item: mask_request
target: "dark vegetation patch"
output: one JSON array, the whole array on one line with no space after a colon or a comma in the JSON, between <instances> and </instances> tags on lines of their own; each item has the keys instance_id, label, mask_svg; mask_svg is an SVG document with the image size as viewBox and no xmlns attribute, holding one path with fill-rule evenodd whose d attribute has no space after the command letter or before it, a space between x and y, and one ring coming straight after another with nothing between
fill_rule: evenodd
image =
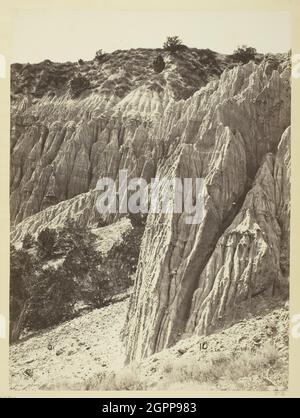
<instances>
[{"instance_id":1,"label":"dark vegetation patch","mask_svg":"<svg viewBox=\"0 0 300 418\"><path fill-rule=\"evenodd\" d=\"M58 231L48 228L42 231L36 239L27 234L24 238L22 248L18 249L11 245L10 270L10 308L11 322L10 336L11 342L17 341L25 329L29 332L39 330L59 324L80 314L79 305L89 309L98 308L110 303L113 297L131 286L138 259L140 244L144 226L143 222L135 222L134 227L123 236L123 242L114 245L106 256L97 249L97 237L90 229L74 227L71 223Z\"/></svg>"},{"instance_id":2,"label":"dark vegetation patch","mask_svg":"<svg viewBox=\"0 0 300 418\"><path fill-rule=\"evenodd\" d=\"M177 36L167 38L163 48L151 49L142 48L126 50L117 50L111 53L106 53L101 50L97 51L95 58L87 62L79 58L77 62L56 63L46 60L37 64L12 64L11 69L11 88L12 100L23 94L29 95L38 100L50 91L52 96L61 95L71 87L71 92L74 98L80 97L81 93L85 90L99 89L101 93L114 94L122 98L137 87L144 84L158 90L157 83L153 81L158 74L163 75L173 93L176 100L185 99L212 79L218 77L224 70L253 59L257 62L263 58L262 54L257 54L254 48L243 46L236 49L233 54L225 56L208 49L190 48L184 45Z\"/></svg>"}]
</instances>

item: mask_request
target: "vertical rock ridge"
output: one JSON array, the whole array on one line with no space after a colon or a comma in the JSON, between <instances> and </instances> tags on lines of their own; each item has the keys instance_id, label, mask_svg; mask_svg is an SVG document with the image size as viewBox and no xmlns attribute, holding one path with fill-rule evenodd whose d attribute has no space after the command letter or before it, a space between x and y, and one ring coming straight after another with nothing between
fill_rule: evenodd
<instances>
[{"instance_id":1,"label":"vertical rock ridge","mask_svg":"<svg viewBox=\"0 0 300 418\"><path fill-rule=\"evenodd\" d=\"M186 101L184 110L165 141L172 156L173 138L181 134L180 142L187 140L190 144L190 156L196 163L194 168L186 154L180 161L178 169L183 177L205 177L204 219L200 225L194 226L184 225L174 217L155 229L157 221L149 217L142 245L135 285L124 332L127 347L128 359L139 359L173 344L186 332L208 333L234 318L235 301L251 300L255 295L268 292L272 295L278 281L280 233L275 211L274 157L269 152L273 151L290 122L289 91L288 72L275 70L269 76L265 72L265 65L249 64L223 73L219 82L213 82ZM182 230L192 239L187 252L180 252ZM200 122L186 122L191 113L196 116L199 107ZM250 261L241 267L238 263L238 253ZM177 230L166 239L166 227ZM164 253L156 254L156 247L161 248L163 241ZM146 248L151 248L155 257L146 253ZM227 229L234 228L231 235ZM174 263L170 272L171 259ZM254 178L254 185L249 189ZM263 219L266 213L268 220Z\"/></svg>"}]
</instances>

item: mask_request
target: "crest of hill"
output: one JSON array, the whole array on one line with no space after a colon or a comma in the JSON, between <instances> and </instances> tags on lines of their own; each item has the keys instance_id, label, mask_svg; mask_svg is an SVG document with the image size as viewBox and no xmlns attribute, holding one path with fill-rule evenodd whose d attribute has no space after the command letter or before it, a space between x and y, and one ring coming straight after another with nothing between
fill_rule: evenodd
<instances>
[{"instance_id":1,"label":"crest of hill","mask_svg":"<svg viewBox=\"0 0 300 418\"><path fill-rule=\"evenodd\" d=\"M55 63L48 59L36 64L24 64L16 63L11 65L11 86L12 100L17 99L24 94L31 95L34 101L48 94L54 96L60 96L64 94L70 89L70 85L78 85L79 89L74 96L79 97L82 93L87 94L92 91L97 91L101 94L108 95L114 94L121 99L133 90L143 85L158 92L169 89L175 100L186 99L212 79L217 78L227 68L231 68L238 64L238 59L234 54L230 55L220 54L209 49L190 48L183 46L173 53L164 49L143 49L117 50L111 53L98 53L94 59L87 61L80 59L76 62ZM258 62L262 60L263 54L256 54L254 59ZM154 65L157 59L162 60L161 68Z\"/></svg>"}]
</instances>

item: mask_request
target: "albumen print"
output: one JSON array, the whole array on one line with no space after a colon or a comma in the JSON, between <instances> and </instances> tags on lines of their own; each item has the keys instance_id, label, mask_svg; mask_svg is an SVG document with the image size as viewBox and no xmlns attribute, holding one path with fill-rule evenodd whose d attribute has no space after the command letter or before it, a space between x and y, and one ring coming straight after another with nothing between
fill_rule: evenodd
<instances>
[{"instance_id":1,"label":"albumen print","mask_svg":"<svg viewBox=\"0 0 300 418\"><path fill-rule=\"evenodd\" d=\"M11 121L10 130L10 356L9 361L10 389L20 391L125 391L142 390L211 391L288 391L289 337L291 75L291 17L289 11L164 12L49 10L17 9L13 19L12 56L10 68Z\"/></svg>"}]
</instances>

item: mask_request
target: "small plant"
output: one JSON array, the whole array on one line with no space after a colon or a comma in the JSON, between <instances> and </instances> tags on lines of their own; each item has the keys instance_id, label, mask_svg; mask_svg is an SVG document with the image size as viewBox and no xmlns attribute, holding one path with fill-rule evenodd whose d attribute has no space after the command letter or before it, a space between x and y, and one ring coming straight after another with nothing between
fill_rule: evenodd
<instances>
[{"instance_id":1,"label":"small plant","mask_svg":"<svg viewBox=\"0 0 300 418\"><path fill-rule=\"evenodd\" d=\"M137 371L132 368L127 368L115 374L116 373L111 373L106 375L101 373L95 378L90 380L86 385L86 390L145 390L145 385L140 378Z\"/></svg>"},{"instance_id":2,"label":"small plant","mask_svg":"<svg viewBox=\"0 0 300 418\"><path fill-rule=\"evenodd\" d=\"M104 50L100 49L96 52L95 59L100 63L102 63L108 60L109 56L107 53L106 53L102 51Z\"/></svg>"},{"instance_id":3,"label":"small plant","mask_svg":"<svg viewBox=\"0 0 300 418\"><path fill-rule=\"evenodd\" d=\"M163 47L164 49L173 53L179 50L184 48L184 46L178 36L169 36L163 45Z\"/></svg>"},{"instance_id":4,"label":"small plant","mask_svg":"<svg viewBox=\"0 0 300 418\"><path fill-rule=\"evenodd\" d=\"M131 222L134 227L139 226L145 226L147 219L147 214L140 212L136 212L138 213L129 213L129 215L128 216Z\"/></svg>"},{"instance_id":5,"label":"small plant","mask_svg":"<svg viewBox=\"0 0 300 418\"><path fill-rule=\"evenodd\" d=\"M37 241L39 248L40 252L45 256L49 256L53 251L54 246L56 239L56 232L54 229L44 228L46 229L42 230L38 236Z\"/></svg>"},{"instance_id":6,"label":"small plant","mask_svg":"<svg viewBox=\"0 0 300 418\"><path fill-rule=\"evenodd\" d=\"M200 62L205 65L215 65L216 63L216 58L214 52L209 49L204 49L200 51L199 50L199 54Z\"/></svg>"},{"instance_id":7,"label":"small plant","mask_svg":"<svg viewBox=\"0 0 300 418\"><path fill-rule=\"evenodd\" d=\"M28 314L28 306L26 302L29 296L30 283L34 274L35 268L32 257L23 249L18 250L13 246L11 246L10 251L10 341L13 342L18 340L26 322Z\"/></svg>"},{"instance_id":8,"label":"small plant","mask_svg":"<svg viewBox=\"0 0 300 418\"><path fill-rule=\"evenodd\" d=\"M102 49L98 49L100 50L96 51L96 53L95 57L97 60L101 60L104 55L104 54Z\"/></svg>"},{"instance_id":9,"label":"small plant","mask_svg":"<svg viewBox=\"0 0 300 418\"><path fill-rule=\"evenodd\" d=\"M263 374L263 370L268 370L272 367L276 368L280 368L280 354L274 345L270 344L266 344L256 352L246 351L242 353L236 358L220 352L212 353L203 361L195 361L190 358L177 360L176 362L164 365L163 369L165 380L165 384L178 383L194 383L214 385L218 385L222 380L230 385L235 385L238 380L245 377L251 377L251 375Z\"/></svg>"},{"instance_id":10,"label":"small plant","mask_svg":"<svg viewBox=\"0 0 300 418\"><path fill-rule=\"evenodd\" d=\"M105 227L109 225L109 222L106 221L102 218L101 217L98 221L97 226L97 228Z\"/></svg>"},{"instance_id":11,"label":"small plant","mask_svg":"<svg viewBox=\"0 0 300 418\"><path fill-rule=\"evenodd\" d=\"M23 249L27 250L33 247L34 243L34 238L33 240L32 234L31 236L28 232L27 234L24 235L26 236L24 236L22 245Z\"/></svg>"},{"instance_id":12,"label":"small plant","mask_svg":"<svg viewBox=\"0 0 300 418\"><path fill-rule=\"evenodd\" d=\"M70 88L73 99L74 98L78 97L83 91L89 88L90 88L90 83L88 79L80 74L76 76L70 81Z\"/></svg>"},{"instance_id":13,"label":"small plant","mask_svg":"<svg viewBox=\"0 0 300 418\"><path fill-rule=\"evenodd\" d=\"M245 46L247 45L241 45L243 46L239 46L234 52L232 56L234 60L238 60L240 62L244 64L250 61L255 59L255 56L257 52L255 48L249 47Z\"/></svg>"},{"instance_id":14,"label":"small plant","mask_svg":"<svg viewBox=\"0 0 300 418\"><path fill-rule=\"evenodd\" d=\"M165 63L162 56L160 55L159 55L154 59L153 64L153 68L156 73L160 73L164 70L165 66Z\"/></svg>"},{"instance_id":15,"label":"small plant","mask_svg":"<svg viewBox=\"0 0 300 418\"><path fill-rule=\"evenodd\" d=\"M174 367L174 363L170 362L172 361L168 361L164 363L162 367L162 372L164 375L169 374L173 371Z\"/></svg>"},{"instance_id":16,"label":"small plant","mask_svg":"<svg viewBox=\"0 0 300 418\"><path fill-rule=\"evenodd\" d=\"M30 329L35 330L42 329L59 323L73 317L73 311L74 299L73 295L75 290L75 281L68 275L63 266L56 269L50 267L41 271L33 284L31 288L30 297L27 310L26 324Z\"/></svg>"}]
</instances>

